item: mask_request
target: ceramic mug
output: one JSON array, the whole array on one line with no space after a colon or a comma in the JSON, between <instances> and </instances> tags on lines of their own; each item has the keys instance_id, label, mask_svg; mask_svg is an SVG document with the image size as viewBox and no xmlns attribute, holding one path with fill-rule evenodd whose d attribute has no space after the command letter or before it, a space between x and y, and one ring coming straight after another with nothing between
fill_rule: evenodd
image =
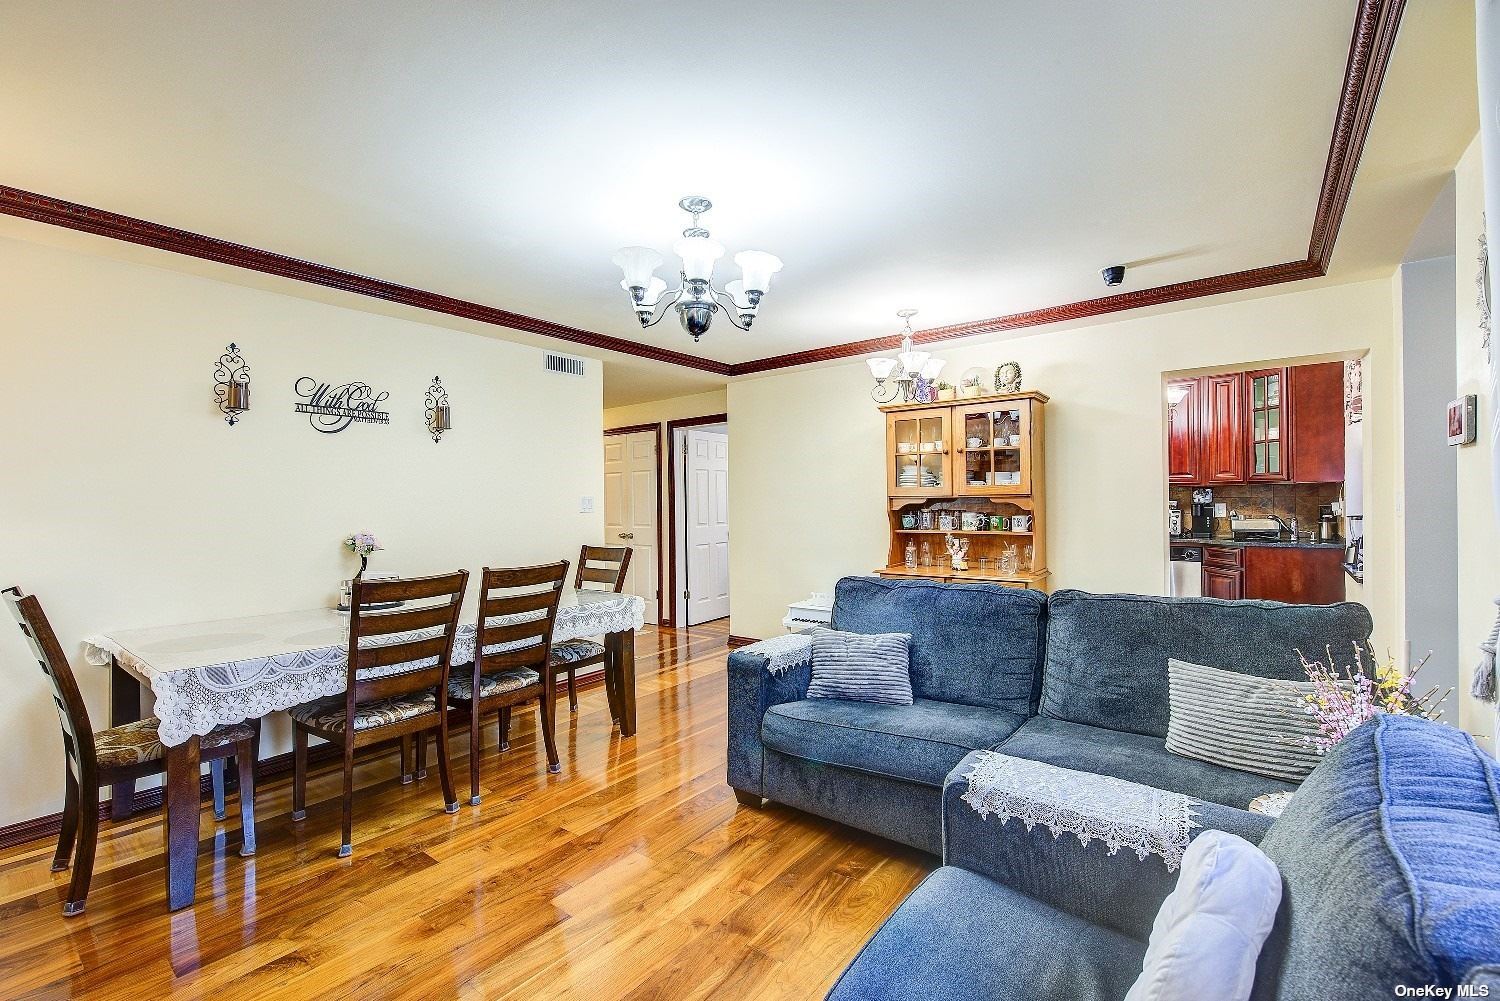
<instances>
[{"instance_id":1,"label":"ceramic mug","mask_svg":"<svg viewBox=\"0 0 1500 1001\"><path fill-rule=\"evenodd\" d=\"M992 515L989 520L990 524L990 530L995 531L1009 531L1009 518L999 515Z\"/></svg>"},{"instance_id":2,"label":"ceramic mug","mask_svg":"<svg viewBox=\"0 0 1500 1001\"><path fill-rule=\"evenodd\" d=\"M901 516L901 524L903 529L912 530L917 527L917 517L915 513L906 513Z\"/></svg>"},{"instance_id":3,"label":"ceramic mug","mask_svg":"<svg viewBox=\"0 0 1500 1001\"><path fill-rule=\"evenodd\" d=\"M1020 514L1010 517L1011 530L1018 532L1026 532L1031 530L1032 522L1032 516L1028 514Z\"/></svg>"}]
</instances>

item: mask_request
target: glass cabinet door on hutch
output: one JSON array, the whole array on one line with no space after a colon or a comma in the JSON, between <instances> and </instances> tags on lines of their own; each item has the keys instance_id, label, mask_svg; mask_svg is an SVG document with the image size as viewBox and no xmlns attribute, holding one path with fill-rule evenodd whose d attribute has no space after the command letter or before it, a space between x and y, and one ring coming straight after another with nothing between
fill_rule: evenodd
<instances>
[{"instance_id":1,"label":"glass cabinet door on hutch","mask_svg":"<svg viewBox=\"0 0 1500 1001\"><path fill-rule=\"evenodd\" d=\"M1250 434L1249 461L1249 480L1254 481L1283 481L1288 479L1289 459L1285 430L1287 426L1284 403L1286 381L1284 368L1246 372Z\"/></svg>"},{"instance_id":2,"label":"glass cabinet door on hutch","mask_svg":"<svg viewBox=\"0 0 1500 1001\"><path fill-rule=\"evenodd\" d=\"M1030 400L1008 400L955 407L953 413L956 455L958 459L954 463L957 494L984 496L1029 495L1032 489L1031 480L1032 411Z\"/></svg>"},{"instance_id":3,"label":"glass cabinet door on hutch","mask_svg":"<svg viewBox=\"0 0 1500 1001\"><path fill-rule=\"evenodd\" d=\"M888 488L891 496L942 496L952 494L951 477L950 407L942 406L887 413L887 442L890 470Z\"/></svg>"}]
</instances>

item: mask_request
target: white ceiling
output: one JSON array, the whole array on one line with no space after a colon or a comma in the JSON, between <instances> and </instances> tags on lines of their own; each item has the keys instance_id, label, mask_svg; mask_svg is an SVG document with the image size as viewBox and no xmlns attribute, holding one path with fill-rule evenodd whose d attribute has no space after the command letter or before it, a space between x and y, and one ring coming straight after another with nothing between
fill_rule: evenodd
<instances>
[{"instance_id":1,"label":"white ceiling","mask_svg":"<svg viewBox=\"0 0 1500 1001\"><path fill-rule=\"evenodd\" d=\"M918 327L941 325L1100 296L1102 265L1130 263L1129 289L1304 258L1357 5L1351 0L1102 4L1092 0L856 4L794 0L676 4L589 0L560 3L71 2L0 3L0 182L588 329L734 362L893 332L899 306L919 307ZM751 334L718 323L697 348L671 319L646 332L637 327L608 258L619 245L642 243L666 249L686 220L674 203L684 193L705 193L718 204L704 222L729 249L771 249L786 262Z\"/></svg>"}]
</instances>

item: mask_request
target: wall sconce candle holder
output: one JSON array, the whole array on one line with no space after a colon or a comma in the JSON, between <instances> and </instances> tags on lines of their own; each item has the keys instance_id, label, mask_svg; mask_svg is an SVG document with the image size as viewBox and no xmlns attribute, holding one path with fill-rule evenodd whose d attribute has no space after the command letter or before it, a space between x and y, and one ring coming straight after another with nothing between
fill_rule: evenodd
<instances>
[{"instance_id":1,"label":"wall sconce candle holder","mask_svg":"<svg viewBox=\"0 0 1500 1001\"><path fill-rule=\"evenodd\" d=\"M444 432L451 429L451 412L447 392L436 375L426 393L425 402L425 413L428 430L435 444L439 442Z\"/></svg>"},{"instance_id":2,"label":"wall sconce candle holder","mask_svg":"<svg viewBox=\"0 0 1500 1001\"><path fill-rule=\"evenodd\" d=\"M248 364L241 355L236 344L230 343L216 363L214 375L215 385L214 395L216 404L223 414L228 425L235 426L238 422L240 415L250 409L250 372Z\"/></svg>"}]
</instances>

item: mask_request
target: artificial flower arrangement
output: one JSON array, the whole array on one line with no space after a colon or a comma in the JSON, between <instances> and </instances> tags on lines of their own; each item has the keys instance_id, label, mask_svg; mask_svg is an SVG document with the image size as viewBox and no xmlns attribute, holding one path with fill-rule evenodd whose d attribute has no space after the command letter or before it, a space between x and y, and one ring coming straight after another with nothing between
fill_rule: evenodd
<instances>
[{"instance_id":1,"label":"artificial flower arrangement","mask_svg":"<svg viewBox=\"0 0 1500 1001\"><path fill-rule=\"evenodd\" d=\"M362 572L366 568L369 555L383 549L377 538L370 532L358 532L350 535L344 540L344 546L360 558Z\"/></svg>"},{"instance_id":2,"label":"artificial flower arrangement","mask_svg":"<svg viewBox=\"0 0 1500 1001\"><path fill-rule=\"evenodd\" d=\"M1442 716L1441 705L1452 692L1451 688L1440 695L1436 685L1420 696L1412 695L1412 687L1418 672L1426 662L1425 658L1404 675L1389 654L1382 664L1372 650L1354 643L1354 666L1336 667L1331 649L1326 662L1311 662L1298 650L1304 671L1315 689L1305 697L1308 705L1307 711L1317 725L1319 735L1303 739L1322 756L1366 721L1380 714L1401 715L1437 720ZM1367 655L1374 674L1365 672Z\"/></svg>"}]
</instances>

